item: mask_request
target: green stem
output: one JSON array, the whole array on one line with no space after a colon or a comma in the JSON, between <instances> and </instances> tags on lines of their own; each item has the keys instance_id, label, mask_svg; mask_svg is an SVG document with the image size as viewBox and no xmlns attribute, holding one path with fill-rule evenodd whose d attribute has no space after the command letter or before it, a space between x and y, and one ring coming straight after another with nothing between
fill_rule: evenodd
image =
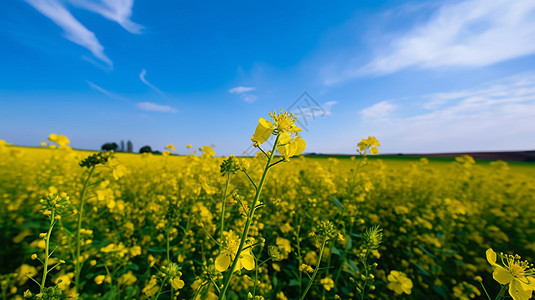
<instances>
[{"instance_id":1,"label":"green stem","mask_svg":"<svg viewBox=\"0 0 535 300\"><path fill-rule=\"evenodd\" d=\"M495 300L499 300L502 299L503 295L504 295L507 289L507 286L509 285L503 285L502 284L501 289L495 299Z\"/></svg>"},{"instance_id":2,"label":"green stem","mask_svg":"<svg viewBox=\"0 0 535 300\"><path fill-rule=\"evenodd\" d=\"M228 272L228 274L224 282L223 290L219 296L219 299L225 299L225 295L227 291L235 269L238 262L246 241L251 223L253 219L256 205L260 197L263 185L276 149L278 144L279 136L278 134L269 157L268 158L264 171L257 189L256 188L256 193L247 218L244 230L241 236L240 244L239 246L232 264Z\"/></svg>"},{"instance_id":3,"label":"green stem","mask_svg":"<svg viewBox=\"0 0 535 300\"><path fill-rule=\"evenodd\" d=\"M363 300L365 295L365 291L367 284L369 272L368 268L367 259L368 255L370 251L368 247L366 250L366 253L364 258L362 261L363 264L365 269L365 278L363 286L360 293L361 297L361 300Z\"/></svg>"},{"instance_id":4,"label":"green stem","mask_svg":"<svg viewBox=\"0 0 535 300\"><path fill-rule=\"evenodd\" d=\"M335 287L337 287L337 281L338 281L346 259L348 250L348 241L345 241L344 250L344 252L340 261L341 261L340 266L337 271L334 282ZM352 232L353 228L353 222L351 222L349 232L348 238L351 239Z\"/></svg>"},{"instance_id":5,"label":"green stem","mask_svg":"<svg viewBox=\"0 0 535 300\"><path fill-rule=\"evenodd\" d=\"M228 173L223 196L222 203L222 208L220 220L220 250L221 252L221 247L223 243L224 222L225 214L225 203L227 195L229 185L230 181L230 173Z\"/></svg>"},{"instance_id":6,"label":"green stem","mask_svg":"<svg viewBox=\"0 0 535 300\"><path fill-rule=\"evenodd\" d=\"M164 284L165 284L167 278L164 278L164 280L162 280L162 282L158 291L158 292L153 300L157 300L162 292Z\"/></svg>"},{"instance_id":7,"label":"green stem","mask_svg":"<svg viewBox=\"0 0 535 300\"><path fill-rule=\"evenodd\" d=\"M317 261L318 261L315 268L311 278L304 292L299 299L300 300L306 299L305 298L305 297L313 283L316 276L319 270L325 246L327 240L328 239L324 238L320 249L320 253Z\"/></svg>"},{"instance_id":8,"label":"green stem","mask_svg":"<svg viewBox=\"0 0 535 300\"><path fill-rule=\"evenodd\" d=\"M329 277L329 271L332 259L332 250L334 247L334 240L332 240L328 243L330 244L329 249L330 250L329 253L328 261L327 262L326 273L325 277ZM322 299L325 299L325 295L326 291L324 288L322 294Z\"/></svg>"},{"instance_id":9,"label":"green stem","mask_svg":"<svg viewBox=\"0 0 535 300\"><path fill-rule=\"evenodd\" d=\"M482 287L488 299L488 300L492 300L485 287L482 282L483 281L478 281Z\"/></svg>"},{"instance_id":10,"label":"green stem","mask_svg":"<svg viewBox=\"0 0 535 300\"><path fill-rule=\"evenodd\" d=\"M166 228L166 246L167 262L168 266L170 262L170 243L169 234L170 228L169 230L169 226L167 223Z\"/></svg>"},{"instance_id":11,"label":"green stem","mask_svg":"<svg viewBox=\"0 0 535 300\"><path fill-rule=\"evenodd\" d=\"M299 288L299 294L301 294L302 288L302 272L300 269L300 268L303 263L303 259L301 254L300 243L300 225L298 221L297 220L298 225L297 226L296 238L297 242L297 252L298 256L299 266L298 270L299 270L298 276Z\"/></svg>"},{"instance_id":12,"label":"green stem","mask_svg":"<svg viewBox=\"0 0 535 300\"><path fill-rule=\"evenodd\" d=\"M81 227L82 223L83 213L85 198L90 179L96 166L92 166L86 179L83 186L78 214L78 224L76 234L76 246L75 269L75 293L77 296L80 289L79 280L81 271L80 250L81 245L80 234Z\"/></svg>"},{"instance_id":13,"label":"green stem","mask_svg":"<svg viewBox=\"0 0 535 300\"><path fill-rule=\"evenodd\" d=\"M40 293L42 293L45 287L46 279L48 272L49 249L50 239L51 233L55 223L55 209L53 209L51 215L51 219L49 227L49 229L45 238L45 260L43 264L44 269L43 272L42 281L40 287Z\"/></svg>"}]
</instances>

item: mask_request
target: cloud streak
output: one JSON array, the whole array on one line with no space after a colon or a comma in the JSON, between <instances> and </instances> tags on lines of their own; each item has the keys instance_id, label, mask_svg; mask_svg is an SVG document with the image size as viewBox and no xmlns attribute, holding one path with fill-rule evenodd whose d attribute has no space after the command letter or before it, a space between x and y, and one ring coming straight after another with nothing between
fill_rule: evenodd
<instances>
[{"instance_id":1,"label":"cloud streak","mask_svg":"<svg viewBox=\"0 0 535 300\"><path fill-rule=\"evenodd\" d=\"M257 88L251 87L238 86L238 87L231 88L228 92L232 94L240 94L246 92L254 91Z\"/></svg>"},{"instance_id":2,"label":"cloud streak","mask_svg":"<svg viewBox=\"0 0 535 300\"><path fill-rule=\"evenodd\" d=\"M389 45L390 53L378 56L358 72L379 75L391 73L407 68L414 67L425 69L430 69L446 67L479 67L488 65L530 54L535 52L535 40L531 38L535 33L535 21L533 17L535 2L531 1L518 1L498 0L494 1L478 0L471 0L453 4L445 4L435 13L430 21L417 27L395 40Z\"/></svg>"},{"instance_id":3,"label":"cloud streak","mask_svg":"<svg viewBox=\"0 0 535 300\"><path fill-rule=\"evenodd\" d=\"M489 1L485 0L468 0L466 1L445 1L439 6L427 5L425 9L433 9L434 12L427 21L416 24L410 29L392 38L385 44L383 38L376 38L376 52L368 63L358 64L359 58L349 59L349 65L331 66L324 81L327 86L351 79L366 76L380 76L397 72L407 69L436 70L442 70L456 68L478 68L517 58L535 53L535 18L535 1L521 0L516 1L502 0ZM412 13L408 10L405 14Z\"/></svg>"},{"instance_id":4,"label":"cloud streak","mask_svg":"<svg viewBox=\"0 0 535 300\"><path fill-rule=\"evenodd\" d=\"M158 112L175 113L177 112L177 109L167 105L161 105L156 103L150 102L140 102L136 104L136 108L146 111Z\"/></svg>"},{"instance_id":5,"label":"cloud streak","mask_svg":"<svg viewBox=\"0 0 535 300\"><path fill-rule=\"evenodd\" d=\"M105 55L104 48L100 43L93 32L88 29L77 20L63 5L56 1L50 0L27 0L27 2L39 12L51 20L63 29L65 38L87 49L96 57L111 67L113 64L111 60Z\"/></svg>"},{"instance_id":6,"label":"cloud streak","mask_svg":"<svg viewBox=\"0 0 535 300\"><path fill-rule=\"evenodd\" d=\"M144 27L134 22L130 19L132 14L133 0L102 0L98 1L76 0L69 0L69 2L77 6L96 13L112 21L116 22L129 32L139 35Z\"/></svg>"},{"instance_id":7,"label":"cloud streak","mask_svg":"<svg viewBox=\"0 0 535 300\"><path fill-rule=\"evenodd\" d=\"M142 69L141 73L139 75L140 80L146 85L157 92L163 96L165 95L161 90L152 84L148 81L147 81L145 77L146 77L146 73L147 73L145 69Z\"/></svg>"},{"instance_id":8,"label":"cloud streak","mask_svg":"<svg viewBox=\"0 0 535 300\"><path fill-rule=\"evenodd\" d=\"M250 93L248 93L257 89L254 87L237 86L228 90L229 94L238 94L239 96L244 102L251 103L255 102L258 98L257 96Z\"/></svg>"},{"instance_id":9,"label":"cloud streak","mask_svg":"<svg viewBox=\"0 0 535 300\"><path fill-rule=\"evenodd\" d=\"M118 100L125 101L129 101L129 100L121 96L109 91L90 81L86 81L89 86L93 89L100 92L105 95L111 98Z\"/></svg>"},{"instance_id":10,"label":"cloud streak","mask_svg":"<svg viewBox=\"0 0 535 300\"><path fill-rule=\"evenodd\" d=\"M371 132L385 140L385 145L392 144L399 145L400 149L390 149L389 151L415 152L428 151L434 152L479 150L521 150L534 149L533 132L535 125L535 73L519 75L488 83L477 88L451 91L421 96L419 100L427 105L418 113L404 114L393 101L383 101L362 110L359 114L367 116L366 122ZM423 103L413 103L414 107L406 107L411 111L416 111Z\"/></svg>"}]
</instances>

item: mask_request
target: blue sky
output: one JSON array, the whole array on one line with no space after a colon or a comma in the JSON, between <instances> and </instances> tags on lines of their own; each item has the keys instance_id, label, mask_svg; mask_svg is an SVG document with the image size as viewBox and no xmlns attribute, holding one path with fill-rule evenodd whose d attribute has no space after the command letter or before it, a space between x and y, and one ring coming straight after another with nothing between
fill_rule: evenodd
<instances>
[{"instance_id":1,"label":"blue sky","mask_svg":"<svg viewBox=\"0 0 535 300\"><path fill-rule=\"evenodd\" d=\"M382 144L381 153L525 150L535 150L535 2L531 0L399 1L340 1L328 4L323 1L273 1L262 3L239 1L55 0L9 0L2 3L0 18L0 138L12 144L36 146L51 133L66 135L74 148L97 149L105 142L131 140L136 151L145 144L161 151L169 142L177 147L177 153L187 153L185 145L214 145L218 155L240 154L248 148L259 117L268 118L267 112L292 107L300 115L308 152L353 154L360 138L375 135ZM306 91L311 95L297 100Z\"/></svg>"}]
</instances>

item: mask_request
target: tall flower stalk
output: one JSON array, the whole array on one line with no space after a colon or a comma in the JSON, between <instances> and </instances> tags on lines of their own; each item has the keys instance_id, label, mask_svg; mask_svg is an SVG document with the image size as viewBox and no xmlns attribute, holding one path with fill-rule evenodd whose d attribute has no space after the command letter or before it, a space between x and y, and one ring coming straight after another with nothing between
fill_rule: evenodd
<instances>
[{"instance_id":1,"label":"tall flower stalk","mask_svg":"<svg viewBox=\"0 0 535 300\"><path fill-rule=\"evenodd\" d=\"M297 118L287 112L282 112L278 114L276 112L270 113L273 123L262 118L259 119L259 123L251 140L254 144L264 154L267 159L259 184L255 183L244 168L245 173L255 189L255 195L249 210L246 212L247 216L245 226L241 235L239 245L235 253L230 253L233 259L232 263L224 280L222 289L219 294L219 299L224 299L230 285L234 272L237 268L238 264L243 265L240 261L247 240L250 227L261 196L262 191L269 169L279 163L289 160L291 156L299 155L303 152L306 146L306 142L296 133L302 130L296 126L295 122ZM271 151L266 152L260 148L260 145L267 141L272 134L276 137ZM278 162L272 162L276 151L283 157ZM220 270L226 269L226 266L220 266ZM220 258L219 261L226 261ZM228 251L226 251L225 255L228 255ZM216 268L217 264L218 259L216 259Z\"/></svg>"}]
</instances>

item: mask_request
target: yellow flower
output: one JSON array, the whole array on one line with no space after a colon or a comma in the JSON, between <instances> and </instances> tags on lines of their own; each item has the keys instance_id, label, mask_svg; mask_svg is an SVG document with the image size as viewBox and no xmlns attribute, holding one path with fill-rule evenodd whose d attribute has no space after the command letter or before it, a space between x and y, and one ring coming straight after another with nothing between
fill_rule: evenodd
<instances>
[{"instance_id":1,"label":"yellow flower","mask_svg":"<svg viewBox=\"0 0 535 300\"><path fill-rule=\"evenodd\" d=\"M99 275L95 277L94 280L97 285L101 285L103 283L106 276L104 275Z\"/></svg>"},{"instance_id":2,"label":"yellow flower","mask_svg":"<svg viewBox=\"0 0 535 300\"><path fill-rule=\"evenodd\" d=\"M269 115L273 118L274 122L274 124L279 134L287 132L292 133L296 133L302 130L295 125L295 120L296 122L297 117L294 117L294 115L287 112L283 113L281 108L281 113L278 114L274 111L273 113L269 113Z\"/></svg>"},{"instance_id":3,"label":"yellow flower","mask_svg":"<svg viewBox=\"0 0 535 300\"><path fill-rule=\"evenodd\" d=\"M167 149L171 149L175 151L176 151L176 147L171 144L168 145L164 148Z\"/></svg>"},{"instance_id":4,"label":"yellow flower","mask_svg":"<svg viewBox=\"0 0 535 300\"><path fill-rule=\"evenodd\" d=\"M149 298L153 296L158 292L159 288L160 287L156 284L158 283L156 278L157 277L153 275L147 284L142 290L142 294L143 292Z\"/></svg>"},{"instance_id":5,"label":"yellow flower","mask_svg":"<svg viewBox=\"0 0 535 300\"><path fill-rule=\"evenodd\" d=\"M530 264L526 261L521 261L519 255L505 255L500 252L500 255L503 266L496 263L497 254L491 249L486 250L486 257L488 261L495 269L493 273L493 278L502 285L509 284L509 293L514 300L527 300L531 298L532 293L535 289L535 270L530 268Z\"/></svg>"},{"instance_id":6,"label":"yellow flower","mask_svg":"<svg viewBox=\"0 0 535 300\"><path fill-rule=\"evenodd\" d=\"M121 286L123 285L127 285L129 286L134 284L137 280L137 278L133 275L134 274L130 271L121 276L118 280L118 284Z\"/></svg>"},{"instance_id":7,"label":"yellow flower","mask_svg":"<svg viewBox=\"0 0 535 300\"><path fill-rule=\"evenodd\" d=\"M174 290L182 289L183 288L185 284L184 281L181 280L178 276L170 280L170 282Z\"/></svg>"},{"instance_id":8,"label":"yellow flower","mask_svg":"<svg viewBox=\"0 0 535 300\"><path fill-rule=\"evenodd\" d=\"M277 148L278 152L283 156L285 160L289 160L290 157L302 154L306 147L306 143L305 140L298 136L295 137L289 140L289 141L285 139L286 143L282 144L284 143L279 142L279 146ZM290 135L282 134L281 133L281 137L285 136L285 137ZM281 138L280 137L279 141L283 139Z\"/></svg>"},{"instance_id":9,"label":"yellow flower","mask_svg":"<svg viewBox=\"0 0 535 300\"><path fill-rule=\"evenodd\" d=\"M57 143L60 146L68 146L66 145L70 143L70 140L66 137L61 135L51 134L50 135L48 138L49 141Z\"/></svg>"},{"instance_id":10,"label":"yellow flower","mask_svg":"<svg viewBox=\"0 0 535 300\"><path fill-rule=\"evenodd\" d=\"M185 147L189 149L190 148L192 148L192 144L189 144Z\"/></svg>"},{"instance_id":11,"label":"yellow flower","mask_svg":"<svg viewBox=\"0 0 535 300\"><path fill-rule=\"evenodd\" d=\"M325 290L330 291L333 287L334 289L334 281L329 277L328 277L320 280L320 283L324 286Z\"/></svg>"},{"instance_id":12,"label":"yellow flower","mask_svg":"<svg viewBox=\"0 0 535 300\"><path fill-rule=\"evenodd\" d=\"M392 270L388 276L387 278L389 282L387 285L388 288L392 290L398 295L400 295L404 293L409 294L411 294L411 290L413 286L412 280L408 278L405 273L399 271L393 270Z\"/></svg>"},{"instance_id":13,"label":"yellow flower","mask_svg":"<svg viewBox=\"0 0 535 300\"><path fill-rule=\"evenodd\" d=\"M203 146L202 149L203 152L202 157L211 157L215 155L216 154L214 150L209 146Z\"/></svg>"},{"instance_id":14,"label":"yellow flower","mask_svg":"<svg viewBox=\"0 0 535 300\"><path fill-rule=\"evenodd\" d=\"M365 154L367 149L369 149L371 154L373 154L377 155L378 151L377 147L381 146L379 142L375 137L371 136L370 136L366 139L362 139L357 145L358 149L356 150Z\"/></svg>"},{"instance_id":15,"label":"yellow flower","mask_svg":"<svg viewBox=\"0 0 535 300\"><path fill-rule=\"evenodd\" d=\"M273 123L262 118L260 118L254 134L252 138L250 139L257 145L259 145L265 142L271 135L274 129L274 127Z\"/></svg>"},{"instance_id":16,"label":"yellow flower","mask_svg":"<svg viewBox=\"0 0 535 300\"><path fill-rule=\"evenodd\" d=\"M240 237L232 231L224 232L225 239L224 244L224 248L218 256L215 261L215 267L219 272L223 272L227 270L230 266L235 257L239 247L240 241ZM250 270L254 269L255 263L254 258L251 252L251 248L242 251L238 260L235 271L241 270L243 268L250 271Z\"/></svg>"}]
</instances>

